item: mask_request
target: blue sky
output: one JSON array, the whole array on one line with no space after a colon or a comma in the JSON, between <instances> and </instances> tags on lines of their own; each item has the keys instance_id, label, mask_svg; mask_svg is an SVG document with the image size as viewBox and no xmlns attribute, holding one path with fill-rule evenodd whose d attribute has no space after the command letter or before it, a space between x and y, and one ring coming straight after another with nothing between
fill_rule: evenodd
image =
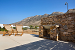
<instances>
[{"instance_id":1,"label":"blue sky","mask_svg":"<svg viewBox=\"0 0 75 50\"><path fill-rule=\"evenodd\" d=\"M65 13L67 11L67 5L65 5L65 2L68 2L69 7L68 8L71 9L75 8L75 0L0 0L0 24L9 24L20 21L28 17L34 16L37 15L42 15L46 13L47 14L51 14L53 12L64 12Z\"/></svg>"}]
</instances>

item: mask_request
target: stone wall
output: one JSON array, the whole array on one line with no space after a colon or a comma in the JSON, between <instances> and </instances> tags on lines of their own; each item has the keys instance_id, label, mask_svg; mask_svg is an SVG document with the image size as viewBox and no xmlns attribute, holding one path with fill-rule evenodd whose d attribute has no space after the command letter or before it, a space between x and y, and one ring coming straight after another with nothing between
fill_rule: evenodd
<instances>
[{"instance_id":1,"label":"stone wall","mask_svg":"<svg viewBox=\"0 0 75 50\"><path fill-rule=\"evenodd\" d=\"M68 13L66 14L54 16L45 17L41 19L41 26L46 25L59 25L58 31L59 33L59 40L70 41L75 42L75 13ZM51 32L51 31L50 30L50 32ZM54 37L55 37L55 36L54 35Z\"/></svg>"}]
</instances>

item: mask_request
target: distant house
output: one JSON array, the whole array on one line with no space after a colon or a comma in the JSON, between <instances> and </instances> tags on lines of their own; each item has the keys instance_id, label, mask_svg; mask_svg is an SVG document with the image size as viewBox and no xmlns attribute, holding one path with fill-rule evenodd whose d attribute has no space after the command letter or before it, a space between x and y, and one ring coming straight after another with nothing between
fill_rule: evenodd
<instances>
[{"instance_id":1,"label":"distant house","mask_svg":"<svg viewBox=\"0 0 75 50\"><path fill-rule=\"evenodd\" d=\"M28 27L26 28L31 28L28 26L23 26L23 28ZM16 27L17 26L11 25L12 27Z\"/></svg>"},{"instance_id":2,"label":"distant house","mask_svg":"<svg viewBox=\"0 0 75 50\"><path fill-rule=\"evenodd\" d=\"M28 27L26 28L31 28L28 26L23 26L23 28Z\"/></svg>"},{"instance_id":3,"label":"distant house","mask_svg":"<svg viewBox=\"0 0 75 50\"><path fill-rule=\"evenodd\" d=\"M0 27L3 28L4 27L3 24L0 24ZM26 28L31 28L28 26L23 26L23 28L28 27ZM17 26L11 25L12 27L16 27Z\"/></svg>"},{"instance_id":4,"label":"distant house","mask_svg":"<svg viewBox=\"0 0 75 50\"><path fill-rule=\"evenodd\" d=\"M17 26L11 25L12 27L16 27Z\"/></svg>"},{"instance_id":5,"label":"distant house","mask_svg":"<svg viewBox=\"0 0 75 50\"><path fill-rule=\"evenodd\" d=\"M3 28L4 27L3 24L0 24L0 27Z\"/></svg>"}]
</instances>

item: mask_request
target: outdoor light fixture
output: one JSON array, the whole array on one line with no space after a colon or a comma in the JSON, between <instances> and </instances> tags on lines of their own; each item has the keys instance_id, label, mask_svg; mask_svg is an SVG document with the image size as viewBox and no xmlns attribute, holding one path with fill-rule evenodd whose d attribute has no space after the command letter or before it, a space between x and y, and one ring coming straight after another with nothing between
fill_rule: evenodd
<instances>
[{"instance_id":1,"label":"outdoor light fixture","mask_svg":"<svg viewBox=\"0 0 75 50\"><path fill-rule=\"evenodd\" d=\"M68 3L66 1L65 5L67 5L67 12L68 10Z\"/></svg>"}]
</instances>

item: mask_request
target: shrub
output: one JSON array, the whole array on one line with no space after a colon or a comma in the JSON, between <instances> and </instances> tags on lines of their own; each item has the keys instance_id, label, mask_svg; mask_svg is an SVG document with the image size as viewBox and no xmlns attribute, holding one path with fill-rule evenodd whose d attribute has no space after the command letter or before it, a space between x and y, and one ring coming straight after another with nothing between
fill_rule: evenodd
<instances>
[{"instance_id":1,"label":"shrub","mask_svg":"<svg viewBox=\"0 0 75 50\"><path fill-rule=\"evenodd\" d=\"M31 28L29 29L33 29L33 26L32 25L28 26Z\"/></svg>"},{"instance_id":2,"label":"shrub","mask_svg":"<svg viewBox=\"0 0 75 50\"><path fill-rule=\"evenodd\" d=\"M5 30L4 26L2 29L1 27L1 31L4 31Z\"/></svg>"},{"instance_id":3,"label":"shrub","mask_svg":"<svg viewBox=\"0 0 75 50\"><path fill-rule=\"evenodd\" d=\"M0 26L0 30L1 32L1 28Z\"/></svg>"},{"instance_id":4,"label":"shrub","mask_svg":"<svg viewBox=\"0 0 75 50\"><path fill-rule=\"evenodd\" d=\"M13 29L16 29L16 27L13 27Z\"/></svg>"},{"instance_id":5,"label":"shrub","mask_svg":"<svg viewBox=\"0 0 75 50\"><path fill-rule=\"evenodd\" d=\"M35 28L36 30L38 26L35 26Z\"/></svg>"},{"instance_id":6,"label":"shrub","mask_svg":"<svg viewBox=\"0 0 75 50\"><path fill-rule=\"evenodd\" d=\"M1 31L4 31L6 29L1 28Z\"/></svg>"},{"instance_id":7,"label":"shrub","mask_svg":"<svg viewBox=\"0 0 75 50\"><path fill-rule=\"evenodd\" d=\"M30 28L33 29L35 29L35 27Z\"/></svg>"},{"instance_id":8,"label":"shrub","mask_svg":"<svg viewBox=\"0 0 75 50\"><path fill-rule=\"evenodd\" d=\"M5 27L1 28L5 30Z\"/></svg>"},{"instance_id":9,"label":"shrub","mask_svg":"<svg viewBox=\"0 0 75 50\"><path fill-rule=\"evenodd\" d=\"M9 30L5 30L4 26L2 29L1 27L1 31L5 31L3 30L7 31Z\"/></svg>"},{"instance_id":10,"label":"shrub","mask_svg":"<svg viewBox=\"0 0 75 50\"><path fill-rule=\"evenodd\" d=\"M24 26L23 30L27 30L29 28L25 27Z\"/></svg>"}]
</instances>

